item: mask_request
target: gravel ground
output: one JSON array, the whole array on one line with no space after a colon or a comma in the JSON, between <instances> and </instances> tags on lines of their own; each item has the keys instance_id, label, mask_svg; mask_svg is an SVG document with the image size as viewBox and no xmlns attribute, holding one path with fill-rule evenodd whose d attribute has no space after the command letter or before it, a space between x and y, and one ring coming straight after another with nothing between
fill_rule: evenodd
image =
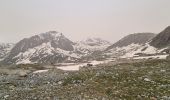
<instances>
[{"instance_id":1,"label":"gravel ground","mask_svg":"<svg viewBox=\"0 0 170 100\"><path fill-rule=\"evenodd\" d=\"M133 62L129 63L109 64L105 64L98 66L100 67L92 68L88 67L84 68L79 71L72 72L68 72L57 69L50 69L48 72L32 74L34 73L29 73L26 75L22 75L12 74L14 75L2 74L0 76L0 100L114 100L121 100L119 99L128 100L166 100L170 100L170 62L165 60L149 60L151 61Z\"/></svg>"}]
</instances>

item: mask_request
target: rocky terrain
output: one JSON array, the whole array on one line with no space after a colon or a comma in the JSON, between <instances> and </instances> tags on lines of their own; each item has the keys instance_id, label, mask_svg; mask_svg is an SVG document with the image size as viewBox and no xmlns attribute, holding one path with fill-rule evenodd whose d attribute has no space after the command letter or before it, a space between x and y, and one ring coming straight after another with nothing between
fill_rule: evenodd
<instances>
[{"instance_id":1,"label":"rocky terrain","mask_svg":"<svg viewBox=\"0 0 170 100\"><path fill-rule=\"evenodd\" d=\"M170 26L169 26L161 32L154 38L152 40L150 43L150 45L151 45L157 48L163 48L169 46L170 46L169 43L170 45Z\"/></svg>"},{"instance_id":2,"label":"rocky terrain","mask_svg":"<svg viewBox=\"0 0 170 100\"><path fill-rule=\"evenodd\" d=\"M5 100L90 100L105 100L122 99L131 100L135 99L144 100L142 99L149 100L170 100L170 68L170 64L168 60L159 60L137 61L139 60L133 61L121 61L121 63L119 59L119 63L111 63L99 65L96 67L85 67L80 69L80 71L76 71L70 72L64 71L57 69L52 69L46 72L36 73L31 72L26 75L20 75L0 74L0 99Z\"/></svg>"}]
</instances>

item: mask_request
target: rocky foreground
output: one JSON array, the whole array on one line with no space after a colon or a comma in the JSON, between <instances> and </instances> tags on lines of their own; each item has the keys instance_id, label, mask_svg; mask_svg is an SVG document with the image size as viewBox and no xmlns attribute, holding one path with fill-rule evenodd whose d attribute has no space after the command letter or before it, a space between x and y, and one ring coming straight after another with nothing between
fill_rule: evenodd
<instances>
[{"instance_id":1,"label":"rocky foreground","mask_svg":"<svg viewBox=\"0 0 170 100\"><path fill-rule=\"evenodd\" d=\"M50 69L49 71L41 73L33 73L16 75L14 74L0 74L0 100L113 100L113 99L117 100L121 99L132 100L136 99L139 100L170 100L170 61L164 60L149 60L151 61L134 62L130 63L110 64L99 65L98 67L92 68L86 67L88 68L83 68L79 71L72 72L68 72L57 69Z\"/></svg>"}]
</instances>

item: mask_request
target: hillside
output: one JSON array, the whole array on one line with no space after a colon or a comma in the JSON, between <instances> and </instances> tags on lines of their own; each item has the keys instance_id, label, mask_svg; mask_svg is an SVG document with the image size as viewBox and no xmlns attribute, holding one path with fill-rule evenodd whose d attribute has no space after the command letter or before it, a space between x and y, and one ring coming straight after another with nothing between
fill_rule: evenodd
<instances>
[{"instance_id":1,"label":"hillside","mask_svg":"<svg viewBox=\"0 0 170 100\"><path fill-rule=\"evenodd\" d=\"M155 37L154 37L150 43L150 45L155 47L158 48L163 48L169 46L170 46L170 26L169 26L161 32Z\"/></svg>"},{"instance_id":2,"label":"hillside","mask_svg":"<svg viewBox=\"0 0 170 100\"><path fill-rule=\"evenodd\" d=\"M142 47L148 42L156 35L152 33L134 33L136 34L132 34L128 35L121 39L117 42L107 48L104 53L106 55L108 55L112 57L117 57L124 56L124 58L129 57L134 55L134 53L132 52L134 52L141 48Z\"/></svg>"},{"instance_id":3,"label":"hillside","mask_svg":"<svg viewBox=\"0 0 170 100\"><path fill-rule=\"evenodd\" d=\"M120 40L109 47L108 46L107 50L117 47L122 47L127 46L131 44L145 44L145 43L150 41L148 40L150 40L156 35L153 33L136 33L128 35L121 39Z\"/></svg>"}]
</instances>

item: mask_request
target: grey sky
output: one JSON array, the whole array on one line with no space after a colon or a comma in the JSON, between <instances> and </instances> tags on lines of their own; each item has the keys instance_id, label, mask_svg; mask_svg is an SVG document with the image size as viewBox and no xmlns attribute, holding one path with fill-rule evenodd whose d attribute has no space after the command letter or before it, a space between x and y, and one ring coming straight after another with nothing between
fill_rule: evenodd
<instances>
[{"instance_id":1,"label":"grey sky","mask_svg":"<svg viewBox=\"0 0 170 100\"><path fill-rule=\"evenodd\" d=\"M110 41L114 42L126 35L131 33L142 32L153 32L157 33L161 31L170 24L170 0L0 0L0 42L16 42L25 37L28 37L39 33L46 32L51 30L55 30L63 33L72 40L79 40L83 39L87 37L101 37Z\"/></svg>"}]
</instances>

